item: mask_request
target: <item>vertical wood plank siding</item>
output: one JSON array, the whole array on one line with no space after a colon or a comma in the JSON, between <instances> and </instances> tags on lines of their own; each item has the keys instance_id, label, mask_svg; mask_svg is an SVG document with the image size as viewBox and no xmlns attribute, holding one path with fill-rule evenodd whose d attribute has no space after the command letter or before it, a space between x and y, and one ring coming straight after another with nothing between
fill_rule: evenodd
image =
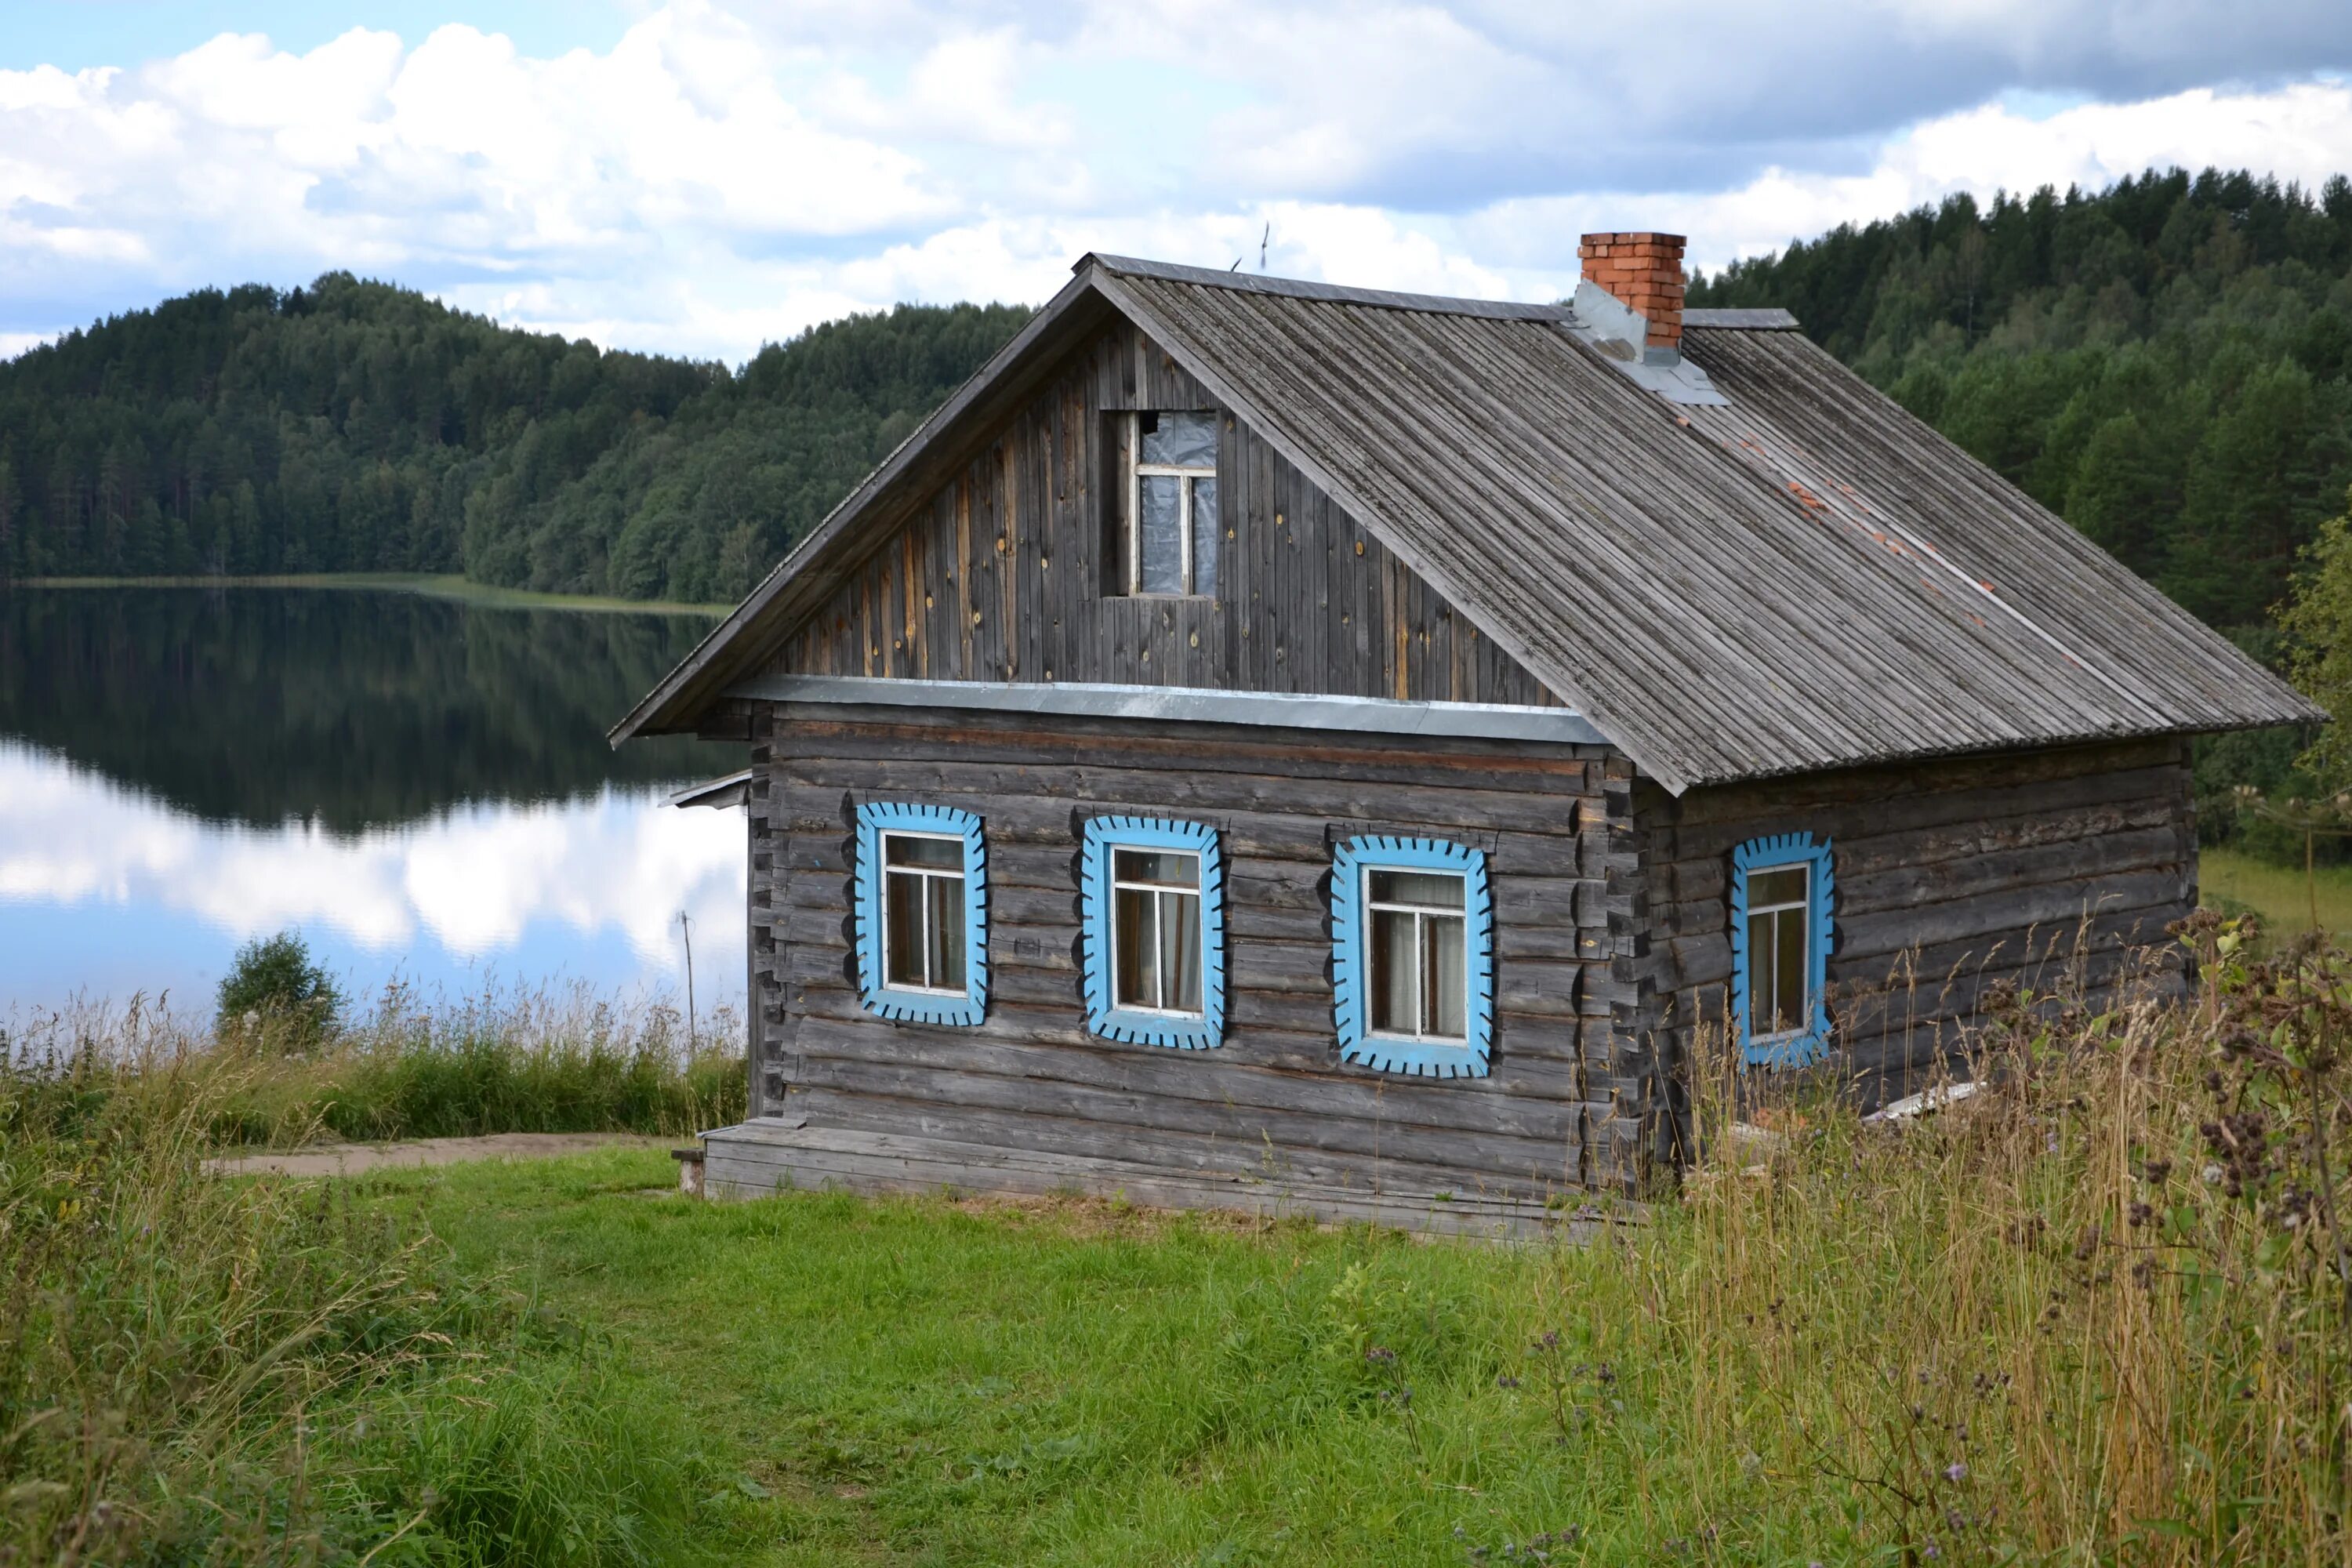
<instances>
[{"instance_id":1,"label":"vertical wood plank siding","mask_svg":"<svg viewBox=\"0 0 2352 1568\"><path fill-rule=\"evenodd\" d=\"M765 716L760 798L775 847L771 875L772 982L761 996L762 1103L830 1125L1388 1190L1540 1194L1590 1187L1633 1191L1641 1173L1617 1028L1619 948L1631 949L1617 889L1633 868L1629 764L1601 749L1333 737L1199 726L785 706ZM1486 851L1497 904L1497 1020L1491 1077L1441 1083L1339 1064L1331 1015L1328 878L1334 838L1368 830L1453 839ZM1227 859L1228 1024L1224 1045L1202 1052L1106 1040L1086 1034L1078 952L1078 853L1085 819L1098 813L1173 816L1217 826ZM961 807L983 818L990 868L992 986L985 1023L976 1030L891 1023L859 1008L851 958L850 821L867 799Z\"/></svg>"},{"instance_id":2,"label":"vertical wood plank siding","mask_svg":"<svg viewBox=\"0 0 2352 1568\"><path fill-rule=\"evenodd\" d=\"M1626 970L1636 992L1624 1021L1650 1042L1636 1051L1657 1087L1644 1109L1669 1139L1680 1116L1675 1080L1696 1049L1727 1050L1727 989L1732 963L1727 905L1730 855L1736 845L1760 835L1809 831L1831 840L1836 876L1835 941L1827 966L1835 1049L1830 1069L1855 1079L1866 1105L1915 1091L1931 1079L1989 988L2004 983L2042 992L2072 988L2094 1005L2138 984L2168 992L2181 983L2164 928L2195 908L2196 844L2187 742L2167 739L1830 773L1778 782L1693 790L1678 800L1645 783L1636 792L1642 950Z\"/></svg>"},{"instance_id":3,"label":"vertical wood plank siding","mask_svg":"<svg viewBox=\"0 0 2352 1568\"><path fill-rule=\"evenodd\" d=\"M1246 426L1223 417L1219 447L1219 593L1214 600L1106 596L1102 586L1118 575L1106 482L1117 479L1108 414L1133 409L1214 408L1214 400L1138 330L1121 325L1081 350L989 447L902 526L766 668L772 672L1031 682L1077 681L1546 705L1558 700Z\"/></svg>"}]
</instances>

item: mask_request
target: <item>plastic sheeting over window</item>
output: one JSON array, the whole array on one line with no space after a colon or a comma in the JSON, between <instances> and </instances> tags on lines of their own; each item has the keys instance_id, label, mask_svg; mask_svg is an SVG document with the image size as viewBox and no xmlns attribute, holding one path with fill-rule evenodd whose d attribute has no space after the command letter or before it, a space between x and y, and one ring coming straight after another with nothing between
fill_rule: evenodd
<instances>
[{"instance_id":1,"label":"plastic sheeting over window","mask_svg":"<svg viewBox=\"0 0 2352 1568\"><path fill-rule=\"evenodd\" d=\"M1215 596L1218 549L1222 535L1216 467L1220 416L1213 412L1159 411L1136 413L1126 446L1128 465L1124 549L1128 564L1125 591L1136 595Z\"/></svg>"}]
</instances>

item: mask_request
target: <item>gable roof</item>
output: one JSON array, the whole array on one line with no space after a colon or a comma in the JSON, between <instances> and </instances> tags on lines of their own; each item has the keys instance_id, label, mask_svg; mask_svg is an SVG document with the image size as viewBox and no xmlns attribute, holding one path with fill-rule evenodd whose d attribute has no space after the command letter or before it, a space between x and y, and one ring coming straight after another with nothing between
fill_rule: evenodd
<instances>
[{"instance_id":1,"label":"gable roof","mask_svg":"<svg viewBox=\"0 0 2352 1568\"><path fill-rule=\"evenodd\" d=\"M1686 311L1685 353L1724 396L1700 405L1668 403L1610 359L1569 307L1402 296L1090 255L1061 294L835 510L614 731L614 738L680 728L787 637L880 537L865 524L897 518L1034 388L1060 353L1117 314L1127 318L1479 626L1668 789L1924 755L2311 721L2325 714L2042 507L1906 413L1801 336L1784 311Z\"/></svg>"}]
</instances>

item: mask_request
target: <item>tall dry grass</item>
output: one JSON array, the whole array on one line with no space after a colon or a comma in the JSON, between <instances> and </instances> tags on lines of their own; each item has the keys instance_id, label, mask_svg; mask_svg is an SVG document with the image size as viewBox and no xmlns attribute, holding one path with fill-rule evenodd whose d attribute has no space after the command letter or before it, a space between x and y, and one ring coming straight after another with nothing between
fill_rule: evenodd
<instances>
[{"instance_id":1,"label":"tall dry grass","mask_svg":"<svg viewBox=\"0 0 2352 1568\"><path fill-rule=\"evenodd\" d=\"M225 1181L205 1175L202 1163L258 1068L202 1050L136 1009L68 1057L19 1056L0 1071L0 1563L569 1563L650 1562L675 1557L693 1493L683 1447L614 1397L598 1344L499 1284L463 1276L421 1224L399 1224L336 1184Z\"/></svg>"},{"instance_id":2,"label":"tall dry grass","mask_svg":"<svg viewBox=\"0 0 2352 1568\"><path fill-rule=\"evenodd\" d=\"M15 1020L0 1029L0 1057L16 1065L26 1091L75 1097L135 1095L154 1081L199 1086L215 1141L226 1144L283 1146L321 1137L362 1141L526 1131L629 1131L677 1136L742 1119L746 1098L739 1021L725 1008L690 1037L676 1008L659 1002L621 1006L585 987L490 987L471 996L426 998L394 984L362 1014L320 1036L299 1020L271 1016L222 1029L136 996L121 1005L102 1002Z\"/></svg>"},{"instance_id":3,"label":"tall dry grass","mask_svg":"<svg viewBox=\"0 0 2352 1568\"><path fill-rule=\"evenodd\" d=\"M1550 1333L1576 1372L1552 1380L1591 1409L1649 1407L1674 1441L1627 1457L1698 1500L1705 1523L1675 1546L1714 1561L1739 1561L1735 1541L1834 1557L1858 1547L1899 1563L2352 1563L2347 1436L2352 1412L2352 1239L2345 1226L2352 1131L2352 958L2307 943L2255 959L2244 928L2201 914L2180 933L2201 955L2198 994L2185 1005L2127 1000L2094 1012L2057 996L2000 996L1971 1041L1979 1093L1909 1123L1870 1124L1822 1100L1775 1107L1776 1140L1735 1137L1729 1077L1698 1086L1701 1158L1676 1204L1583 1254L1564 1254L1529 1334Z\"/></svg>"}]
</instances>

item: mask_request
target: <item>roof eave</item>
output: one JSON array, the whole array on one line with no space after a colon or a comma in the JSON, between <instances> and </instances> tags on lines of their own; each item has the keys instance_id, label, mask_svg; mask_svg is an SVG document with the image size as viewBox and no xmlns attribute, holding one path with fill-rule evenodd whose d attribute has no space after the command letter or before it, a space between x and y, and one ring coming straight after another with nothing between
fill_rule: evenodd
<instances>
[{"instance_id":1,"label":"roof eave","mask_svg":"<svg viewBox=\"0 0 2352 1568\"><path fill-rule=\"evenodd\" d=\"M2287 710L2226 720L2216 718L2168 726L2064 732L1948 748L1874 752L1829 759L1808 760L1764 769L1696 773L1677 786L1636 768L1677 797L1693 789L1718 789L1853 769L1893 767L1906 764L2169 739L2184 739L2334 721L2329 714L2306 700Z\"/></svg>"}]
</instances>

